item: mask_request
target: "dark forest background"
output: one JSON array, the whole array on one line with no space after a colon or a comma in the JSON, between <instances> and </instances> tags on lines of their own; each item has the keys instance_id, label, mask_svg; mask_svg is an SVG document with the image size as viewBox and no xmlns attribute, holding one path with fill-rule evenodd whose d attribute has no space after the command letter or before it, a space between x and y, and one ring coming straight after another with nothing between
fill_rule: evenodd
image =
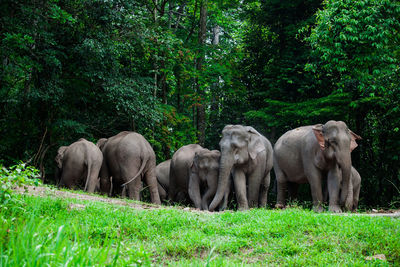
<instances>
[{"instance_id":1,"label":"dark forest background","mask_svg":"<svg viewBox=\"0 0 400 267\"><path fill-rule=\"evenodd\" d=\"M133 130L143 134L153 146L159 162L169 158L182 145L198 143L210 149L217 148L222 128L227 124L252 125L273 143L286 131L299 126L326 122L331 119L345 121L352 130L363 138L352 154L353 164L362 175L361 205L368 206L400 207L400 201L400 104L400 2L387 0L302 0L227 1L195 0L28 0L2 0L0 4L0 164L11 165L22 160L40 168L46 182L53 183L54 156L58 146L67 145L82 137L94 142L101 137L109 137L123 130Z\"/></svg>"}]
</instances>

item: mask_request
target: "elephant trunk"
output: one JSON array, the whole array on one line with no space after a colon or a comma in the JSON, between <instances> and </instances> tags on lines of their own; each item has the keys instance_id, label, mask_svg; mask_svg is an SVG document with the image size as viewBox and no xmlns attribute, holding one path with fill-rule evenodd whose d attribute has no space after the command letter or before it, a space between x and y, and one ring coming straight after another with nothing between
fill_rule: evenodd
<instances>
[{"instance_id":1,"label":"elephant trunk","mask_svg":"<svg viewBox=\"0 0 400 267\"><path fill-rule=\"evenodd\" d=\"M227 186L228 186L229 178L232 167L234 163L234 159L232 153L228 151L224 151L221 155L219 171L218 184L216 194L209 207L209 211L214 211L216 208L220 203L225 194Z\"/></svg>"},{"instance_id":2,"label":"elephant trunk","mask_svg":"<svg viewBox=\"0 0 400 267\"><path fill-rule=\"evenodd\" d=\"M347 154L340 156L341 160L342 161L338 162L342 172L342 185L340 199L340 204L346 208L347 210L351 210L353 203L352 193L353 191L351 180L351 168L352 164L350 152L349 150Z\"/></svg>"}]
</instances>

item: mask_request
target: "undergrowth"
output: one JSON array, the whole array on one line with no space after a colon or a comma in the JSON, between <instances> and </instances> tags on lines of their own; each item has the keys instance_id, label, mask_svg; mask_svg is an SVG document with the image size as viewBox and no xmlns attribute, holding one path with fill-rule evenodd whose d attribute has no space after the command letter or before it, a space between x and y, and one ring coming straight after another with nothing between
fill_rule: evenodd
<instances>
[{"instance_id":1,"label":"undergrowth","mask_svg":"<svg viewBox=\"0 0 400 267\"><path fill-rule=\"evenodd\" d=\"M244 212L227 211L222 213L194 212L169 207L144 209L133 209L127 206L94 201L63 198L52 195L41 197L11 193L13 201L5 201L0 211L0 266L148 266L155 265L190 266L295 265L359 265L400 265L400 220L386 217L350 216L337 216L326 213L316 214L297 206L284 210L255 209ZM374 255L384 254L387 260L381 260ZM23 173L15 169L10 172Z\"/></svg>"}]
</instances>

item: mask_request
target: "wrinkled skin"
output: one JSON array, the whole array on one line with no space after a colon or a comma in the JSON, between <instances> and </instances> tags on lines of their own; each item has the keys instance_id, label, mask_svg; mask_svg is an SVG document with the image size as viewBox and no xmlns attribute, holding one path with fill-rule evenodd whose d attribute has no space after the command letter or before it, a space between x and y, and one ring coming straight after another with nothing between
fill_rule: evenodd
<instances>
[{"instance_id":1,"label":"wrinkled skin","mask_svg":"<svg viewBox=\"0 0 400 267\"><path fill-rule=\"evenodd\" d=\"M359 200L359 196L361 184L361 177L357 170L352 166L351 171L351 175L350 180L353 189L352 196L353 201L351 210L352 212L356 212L357 210ZM323 195L324 193L324 202L326 203L328 200L328 190L326 186L325 185Z\"/></svg>"},{"instance_id":2,"label":"wrinkled skin","mask_svg":"<svg viewBox=\"0 0 400 267\"><path fill-rule=\"evenodd\" d=\"M84 189L91 193L99 190L99 173L103 159L103 155L97 146L91 142L90 142L82 138L68 146L63 146L59 148L55 159L57 165L56 180L59 180L59 186L64 186L71 189L79 188L81 184L84 185Z\"/></svg>"},{"instance_id":3,"label":"wrinkled skin","mask_svg":"<svg viewBox=\"0 0 400 267\"><path fill-rule=\"evenodd\" d=\"M299 184L306 183L310 184L313 201L313 207L316 212L323 212L322 178L327 177L327 184L329 195L329 210L332 212L341 212L340 204L350 211L353 205L353 187L350 181L351 163L351 152L357 145L356 140L362 138L350 131L344 122L340 121L329 121L324 125L320 124L312 126L303 126L287 132L279 138L274 147L274 166L277 182L277 202L276 207L281 208L285 207L287 186L288 182Z\"/></svg>"},{"instance_id":4,"label":"wrinkled skin","mask_svg":"<svg viewBox=\"0 0 400 267\"><path fill-rule=\"evenodd\" d=\"M150 191L151 202L157 204L161 204L157 186L157 182L155 174L156 161L154 151L146 139L141 135L134 132L125 131L107 139L103 138L97 141L97 145L102 151L104 158L100 173L100 181L101 191L110 195L116 193L125 196L127 192L130 199L140 200L140 192L142 188L142 177L148 186Z\"/></svg>"},{"instance_id":5,"label":"wrinkled skin","mask_svg":"<svg viewBox=\"0 0 400 267\"><path fill-rule=\"evenodd\" d=\"M161 201L167 200L169 184L169 180L170 164L171 160L167 160L163 162L162 162L156 166L156 174L158 189Z\"/></svg>"},{"instance_id":6,"label":"wrinkled skin","mask_svg":"<svg viewBox=\"0 0 400 267\"><path fill-rule=\"evenodd\" d=\"M273 165L272 154L273 153L271 143L263 136L250 126L234 125L226 125L222 132L223 137L220 142L221 154L217 192L208 210L213 211L221 202L229 185L229 178L232 173L234 187L239 210L244 210L250 207L265 207L267 202L267 196L270 183L270 171Z\"/></svg>"},{"instance_id":7,"label":"wrinkled skin","mask_svg":"<svg viewBox=\"0 0 400 267\"><path fill-rule=\"evenodd\" d=\"M170 168L170 173L169 196L170 200L177 202L192 202L196 208L200 209L207 210L210 200L215 194L218 176L219 152L215 150L211 151L196 144L191 144L182 147L175 152L172 158Z\"/></svg>"}]
</instances>

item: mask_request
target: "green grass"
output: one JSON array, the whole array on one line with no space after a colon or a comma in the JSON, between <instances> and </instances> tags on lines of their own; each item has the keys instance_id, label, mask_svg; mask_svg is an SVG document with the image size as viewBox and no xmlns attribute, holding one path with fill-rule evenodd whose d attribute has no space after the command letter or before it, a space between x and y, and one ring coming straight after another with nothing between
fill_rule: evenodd
<instances>
[{"instance_id":1,"label":"green grass","mask_svg":"<svg viewBox=\"0 0 400 267\"><path fill-rule=\"evenodd\" d=\"M259 209L241 212L208 213L190 212L172 208L136 210L127 207L98 202L46 197L21 196L7 206L2 207L0 214L0 266L62 266L91 266L166 265L218 266L225 265L389 265L400 265L400 220L384 217L334 216L327 214L318 214L300 209L288 209L283 211ZM388 261L375 260L370 262L366 257L384 253ZM72 204L82 204L75 209Z\"/></svg>"}]
</instances>

